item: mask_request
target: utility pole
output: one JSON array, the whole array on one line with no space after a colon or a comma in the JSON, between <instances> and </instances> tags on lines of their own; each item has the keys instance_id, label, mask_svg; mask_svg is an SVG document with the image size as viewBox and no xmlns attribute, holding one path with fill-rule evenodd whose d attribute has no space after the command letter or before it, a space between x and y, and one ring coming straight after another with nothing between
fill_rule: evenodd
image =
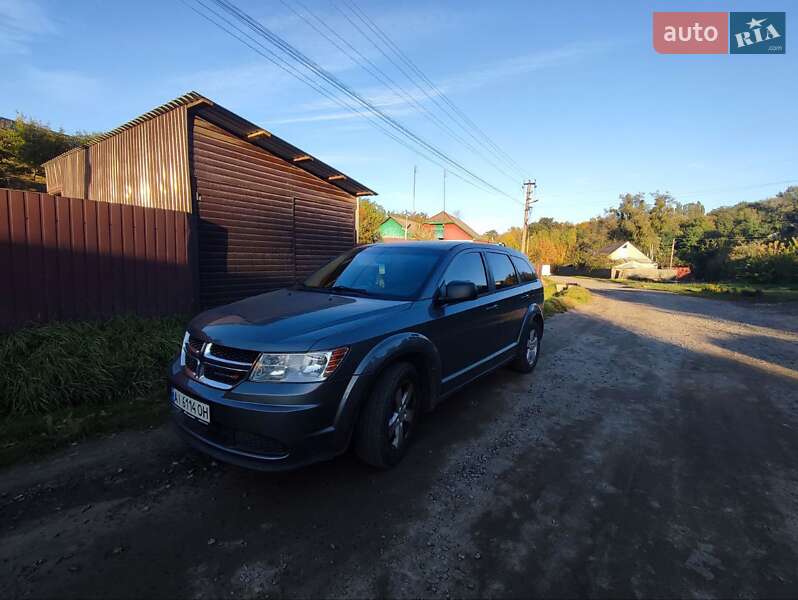
<instances>
[{"instance_id":1,"label":"utility pole","mask_svg":"<svg viewBox=\"0 0 798 600\"><path fill-rule=\"evenodd\" d=\"M522 251L526 256L527 252L528 232L528 227L533 203L538 201L533 196L536 185L536 180L528 180L524 182L525 195L524 210L524 221L522 233Z\"/></svg>"},{"instance_id":2,"label":"utility pole","mask_svg":"<svg viewBox=\"0 0 798 600\"><path fill-rule=\"evenodd\" d=\"M669 268L673 268L673 261L675 248L675 244L676 238L674 237L672 241L672 244L670 256L670 264Z\"/></svg>"},{"instance_id":3,"label":"utility pole","mask_svg":"<svg viewBox=\"0 0 798 600\"><path fill-rule=\"evenodd\" d=\"M443 172L443 212L446 212L446 170L444 167Z\"/></svg>"},{"instance_id":4,"label":"utility pole","mask_svg":"<svg viewBox=\"0 0 798 600\"><path fill-rule=\"evenodd\" d=\"M412 210L414 214L415 212L416 189L416 179L417 167L415 164L413 168L412 189Z\"/></svg>"},{"instance_id":5,"label":"utility pole","mask_svg":"<svg viewBox=\"0 0 798 600\"><path fill-rule=\"evenodd\" d=\"M411 195L412 203L412 212L415 213L415 196L416 178L416 174L417 166L414 165L412 175ZM409 218L407 212L405 212L405 218L404 239L407 240L408 236Z\"/></svg>"}]
</instances>

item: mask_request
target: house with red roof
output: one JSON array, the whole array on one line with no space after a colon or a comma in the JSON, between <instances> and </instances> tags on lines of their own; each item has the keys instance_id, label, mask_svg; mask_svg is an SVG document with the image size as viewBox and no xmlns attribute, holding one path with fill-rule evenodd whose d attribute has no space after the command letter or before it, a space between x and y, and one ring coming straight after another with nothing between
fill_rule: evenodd
<instances>
[{"instance_id":1,"label":"house with red roof","mask_svg":"<svg viewBox=\"0 0 798 600\"><path fill-rule=\"evenodd\" d=\"M483 239L477 232L459 218L444 211L442 211L425 220L421 220L396 213L389 213L381 225L380 230L383 241L397 241L426 239L476 241Z\"/></svg>"}]
</instances>

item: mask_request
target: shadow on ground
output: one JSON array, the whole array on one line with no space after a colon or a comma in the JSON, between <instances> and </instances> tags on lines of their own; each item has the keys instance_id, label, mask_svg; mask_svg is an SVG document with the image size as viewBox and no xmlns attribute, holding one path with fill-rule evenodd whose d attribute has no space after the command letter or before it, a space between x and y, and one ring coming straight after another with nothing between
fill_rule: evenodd
<instances>
[{"instance_id":1,"label":"shadow on ground","mask_svg":"<svg viewBox=\"0 0 798 600\"><path fill-rule=\"evenodd\" d=\"M690 314L713 316L713 306L699 306L702 300L620 289L593 292L615 302L609 315L573 312L553 320L538 370L525 378L503 370L479 381L445 403L420 425L412 452L398 468L384 473L363 466L350 455L294 473L275 476L219 465L174 443L119 464L110 453L101 464L40 482L34 489L3 489L0 532L0 596L32 596L89 597L352 596L375 595L503 597L534 596L793 596L798 584L795 568L798 543L798 442L794 379L730 357L709 354L636 332L624 325L626 304L643 311L636 318L662 319L651 307L679 314L687 300ZM784 345L758 357L766 361L783 352L785 368L797 351ZM771 342L741 339L730 343L753 349Z\"/></svg>"}]
</instances>

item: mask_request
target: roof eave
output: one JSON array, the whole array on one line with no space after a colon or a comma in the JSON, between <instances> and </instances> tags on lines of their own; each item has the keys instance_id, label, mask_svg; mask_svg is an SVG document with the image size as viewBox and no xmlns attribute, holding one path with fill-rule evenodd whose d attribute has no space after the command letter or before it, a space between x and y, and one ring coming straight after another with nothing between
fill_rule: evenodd
<instances>
[{"instance_id":1,"label":"roof eave","mask_svg":"<svg viewBox=\"0 0 798 600\"><path fill-rule=\"evenodd\" d=\"M374 191L320 160L212 101L197 92L192 91L160 106L110 131L95 137L85 144L72 149L44 162L43 166L81 149L86 148L117 135L144 122L181 107L189 109L247 142L256 145L303 170L356 197L373 196L379 195Z\"/></svg>"}]
</instances>

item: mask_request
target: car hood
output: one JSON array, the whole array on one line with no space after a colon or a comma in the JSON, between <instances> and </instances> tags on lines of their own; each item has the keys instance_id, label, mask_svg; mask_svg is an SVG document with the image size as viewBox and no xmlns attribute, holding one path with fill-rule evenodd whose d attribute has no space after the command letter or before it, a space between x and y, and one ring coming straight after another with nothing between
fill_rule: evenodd
<instances>
[{"instance_id":1,"label":"car hood","mask_svg":"<svg viewBox=\"0 0 798 600\"><path fill-rule=\"evenodd\" d=\"M410 307L411 302L390 300L295 290L284 289L249 298L204 312L193 319L189 325L189 332L207 341L232 347L268 352L300 352L312 349L314 343L332 335L348 330L347 323L354 327L365 327L371 321L381 321L390 315Z\"/></svg>"}]
</instances>

